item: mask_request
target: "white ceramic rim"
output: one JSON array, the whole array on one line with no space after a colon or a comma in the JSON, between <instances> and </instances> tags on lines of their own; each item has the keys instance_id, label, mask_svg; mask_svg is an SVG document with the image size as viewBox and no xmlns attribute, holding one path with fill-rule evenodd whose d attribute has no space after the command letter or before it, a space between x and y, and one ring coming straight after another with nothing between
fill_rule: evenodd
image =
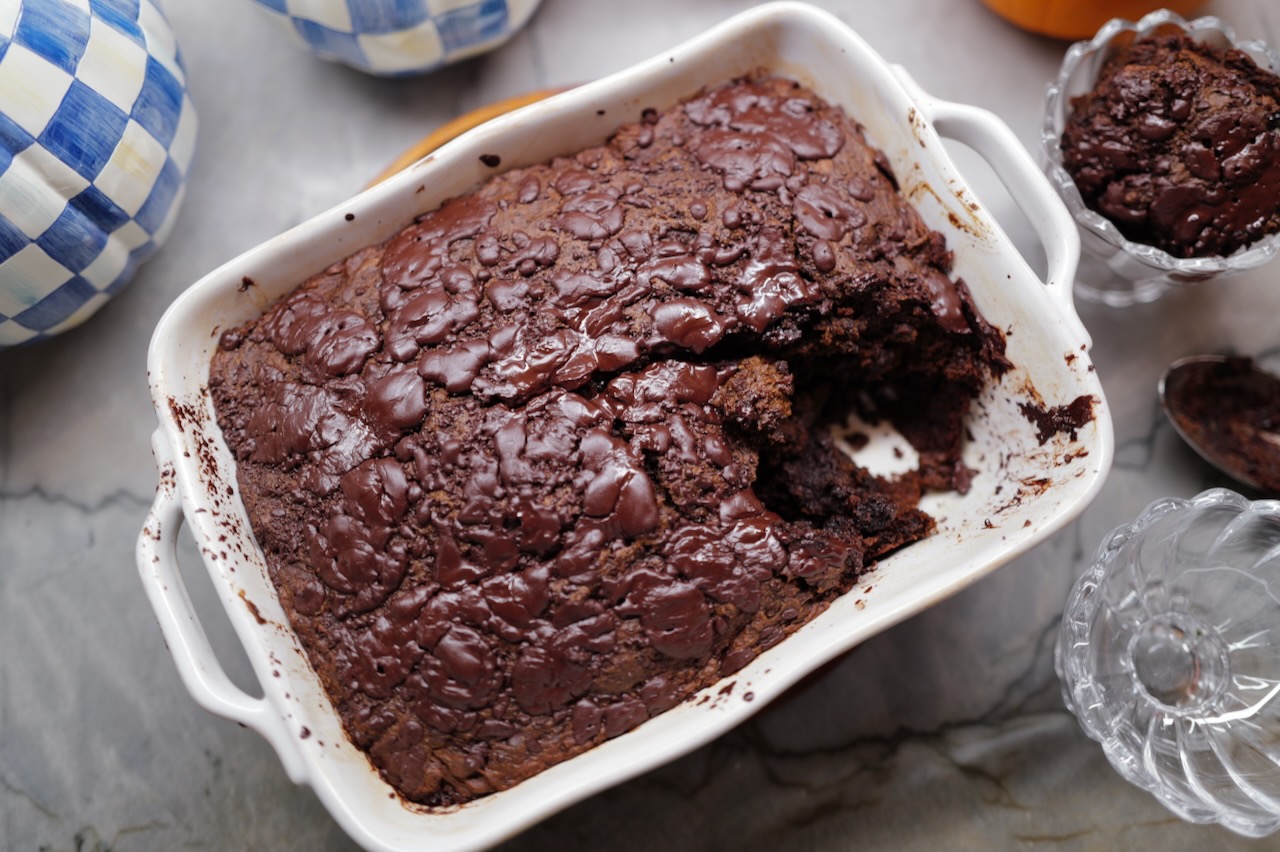
<instances>
[{"instance_id":1,"label":"white ceramic rim","mask_svg":"<svg viewBox=\"0 0 1280 852\"><path fill-rule=\"evenodd\" d=\"M1108 408L1087 354L1090 341L1070 302L1079 238L1070 216L1009 128L985 110L931 99L834 16L801 3L776 3L755 8L648 62L492 121L453 141L406 171L237 258L202 279L174 302L155 330L147 365L160 427L153 438L161 484L137 549L140 574L184 683L203 707L255 729L270 741L293 781L308 784L351 837L368 849L465 850L488 846L593 793L689 752L732 728L815 668L873 635L958 591L1039 543L1073 519L1099 491L1111 464L1113 440ZM757 70L791 76L852 111L893 163L903 188L930 225L944 232L981 311L1007 332L1016 368L984 397L972 418L976 439L965 460L982 471L966 497L941 496L925 505L939 520L939 533L895 554L821 615L738 673L625 734L507 790L454 809L430 812L403 804L348 742L279 607L235 487L233 463L214 421L206 384L209 359L221 329L246 320L303 279L361 246L385 239L416 216L492 174L478 155L499 152L504 167L546 160L550 137L568 154L649 106L664 108L703 87ZM176 528L189 523L217 592L262 686L263 698L252 698L230 684L211 651L181 583L175 552ZM1049 255L1049 283L1041 283L950 163L934 125L982 152L1028 214ZM1095 398L1094 417L1072 440L1062 434L1042 444L1017 405L1062 405L1085 393Z\"/></svg>"}]
</instances>

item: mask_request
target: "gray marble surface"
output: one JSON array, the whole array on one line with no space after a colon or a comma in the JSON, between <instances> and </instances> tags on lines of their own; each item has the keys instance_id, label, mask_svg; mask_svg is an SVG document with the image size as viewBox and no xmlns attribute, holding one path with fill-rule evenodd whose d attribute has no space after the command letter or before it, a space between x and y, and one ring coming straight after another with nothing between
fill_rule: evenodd
<instances>
[{"instance_id":1,"label":"gray marble surface","mask_svg":"<svg viewBox=\"0 0 1280 852\"><path fill-rule=\"evenodd\" d=\"M527 90L591 79L651 55L750 5L742 0L546 1L526 31L494 54L418 79L383 82L319 62L288 44L244 0L171 0L167 6L187 61L201 122L198 153L185 206L170 243L120 296L83 327L49 343L0 353L0 850L232 849L339 850L352 846L309 790L291 785L270 749L255 734L199 710L182 687L137 578L132 548L157 479L147 440L154 423L145 380L146 343L162 311L178 293L221 262L351 195L416 139L460 112ZM1105 533L1160 495L1188 496L1224 481L1186 449L1159 415L1154 383L1167 361L1204 350L1259 354L1280 347L1280 292L1275 265L1234 280L1177 292L1152 305L1125 310L1080 306L1115 419L1118 451L1113 472L1098 500L1068 530L970 589L869 641L737 729L694 754L575 806L510 841L506 849L1018 849L1280 849L1278 841L1246 841L1218 828L1185 825L1117 776L1061 705L1051 652L1065 595ZM997 111L1029 147L1035 144L1044 83L1055 71L1065 45L1019 32L993 17L975 0L825 0L889 60L905 65L928 92ZM181 549L192 597L232 678L248 686L250 674L189 541ZM1205 5L1243 31L1264 36L1269 0L1220 0ZM1007 203L989 202L1021 245L1030 232Z\"/></svg>"}]
</instances>

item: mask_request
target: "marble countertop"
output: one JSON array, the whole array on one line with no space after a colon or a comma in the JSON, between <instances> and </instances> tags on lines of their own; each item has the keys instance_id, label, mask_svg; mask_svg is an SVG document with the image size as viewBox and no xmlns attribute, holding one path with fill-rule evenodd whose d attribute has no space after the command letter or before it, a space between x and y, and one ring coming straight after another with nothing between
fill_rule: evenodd
<instances>
[{"instance_id":1,"label":"marble countertop","mask_svg":"<svg viewBox=\"0 0 1280 852\"><path fill-rule=\"evenodd\" d=\"M157 479L147 440L155 423L144 374L147 343L161 312L184 288L227 259L346 198L427 132L464 111L523 92L595 78L647 57L752 4L740 0L613 2L546 0L528 28L499 51L423 78L385 81L321 63L290 45L244 0L168 4L201 120L197 156L183 211L170 241L126 290L87 324L51 342L0 353L0 848L30 850L232 849L341 850L352 846L310 791L290 783L270 748L256 734L198 709L181 684L137 577L132 550ZM509 841L508 850L893 849L1280 849L1278 841L1248 841L1216 827L1187 826L1117 775L1063 707L1051 658L1064 598L1105 534L1161 495L1189 496L1225 481L1186 448L1159 414L1155 383L1168 361L1198 352L1274 353L1280 342L1280 292L1275 265L1226 282L1178 291L1153 304L1124 310L1082 303L1078 309L1094 340L1093 357L1112 407L1118 446L1114 468L1100 497L1066 531L962 593L867 642L732 732L683 759L585 801ZM1066 45L1011 29L973 0L823 0L890 61L905 65L927 92L994 110L1035 150L1044 84L1055 72ZM233 681L249 687L250 671L189 541L180 548L191 596ZM1016 241L1035 259L1030 229L972 158L960 163ZM1218 0L1205 5L1244 33L1265 36L1280 19L1262 0Z\"/></svg>"}]
</instances>

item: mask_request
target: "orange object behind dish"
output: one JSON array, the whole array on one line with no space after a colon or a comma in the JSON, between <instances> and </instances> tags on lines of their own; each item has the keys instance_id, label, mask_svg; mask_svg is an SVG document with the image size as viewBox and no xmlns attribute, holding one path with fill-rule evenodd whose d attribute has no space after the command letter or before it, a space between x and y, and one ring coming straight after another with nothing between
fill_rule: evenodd
<instances>
[{"instance_id":1,"label":"orange object behind dish","mask_svg":"<svg viewBox=\"0 0 1280 852\"><path fill-rule=\"evenodd\" d=\"M411 165L458 136L491 119L564 91L569 87L538 90L509 98L477 109L446 122L407 150L382 172L370 182L370 186L380 183Z\"/></svg>"},{"instance_id":2,"label":"orange object behind dish","mask_svg":"<svg viewBox=\"0 0 1280 852\"><path fill-rule=\"evenodd\" d=\"M986 6L1013 24L1030 31L1062 39L1083 39L1091 37L1111 18L1124 18L1136 21L1145 14L1160 8L1168 8L1184 16L1190 16L1205 3L1201 0L1088 0L982 0Z\"/></svg>"}]
</instances>

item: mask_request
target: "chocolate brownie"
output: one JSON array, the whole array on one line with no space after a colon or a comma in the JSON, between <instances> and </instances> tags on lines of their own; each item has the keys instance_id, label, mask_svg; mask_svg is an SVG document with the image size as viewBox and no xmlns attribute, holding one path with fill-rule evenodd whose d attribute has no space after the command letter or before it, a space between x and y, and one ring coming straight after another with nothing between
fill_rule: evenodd
<instances>
[{"instance_id":1,"label":"chocolate brownie","mask_svg":"<svg viewBox=\"0 0 1280 852\"><path fill-rule=\"evenodd\" d=\"M1106 61L1091 92L1075 98L1061 140L1063 163L1089 207L1113 222L1128 239L1160 248L1177 257L1225 256L1280 228L1280 77L1258 67L1249 56L1238 50L1222 50L1196 42L1183 33L1141 38Z\"/></svg>"},{"instance_id":2,"label":"chocolate brownie","mask_svg":"<svg viewBox=\"0 0 1280 852\"><path fill-rule=\"evenodd\" d=\"M960 459L965 412L986 382L1006 368L1003 337L979 316L963 283L948 277L949 251L899 193L886 158L867 144L857 123L793 82L740 80L619 129L605 145L499 176L303 283L258 319L222 335L209 379L219 423L237 460L240 491L284 608L354 743L405 798L429 805L453 804L505 788L643 722L741 667L819 613L879 557L930 533L934 522L916 506L924 488L966 488L970 474ZM866 417L890 417L920 450L920 470L890 480L869 474L836 448L831 431L856 408Z\"/></svg>"}]
</instances>

